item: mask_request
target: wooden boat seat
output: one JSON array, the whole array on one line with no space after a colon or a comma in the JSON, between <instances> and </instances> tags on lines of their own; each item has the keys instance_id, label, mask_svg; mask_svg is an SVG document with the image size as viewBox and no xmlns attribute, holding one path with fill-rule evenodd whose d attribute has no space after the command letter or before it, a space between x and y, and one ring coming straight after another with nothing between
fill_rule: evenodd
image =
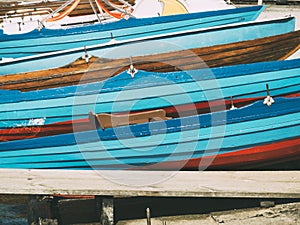
<instances>
[{"instance_id":1,"label":"wooden boat seat","mask_svg":"<svg viewBox=\"0 0 300 225\"><path fill-rule=\"evenodd\" d=\"M107 113L95 114L91 112L89 114L90 121L91 123L96 125L96 127L101 127L102 129L115 127L135 124L146 123L154 121L167 120L172 119L171 117L167 117L166 114L165 110L161 109L157 109L159 110L154 110L136 113L130 114L109 114Z\"/></svg>"},{"instance_id":2,"label":"wooden boat seat","mask_svg":"<svg viewBox=\"0 0 300 225\"><path fill-rule=\"evenodd\" d=\"M163 5L162 16L173 15L180 14L184 14L188 13L188 11L184 5L180 2L176 0L160 0L158 1L163 2Z\"/></svg>"}]
</instances>

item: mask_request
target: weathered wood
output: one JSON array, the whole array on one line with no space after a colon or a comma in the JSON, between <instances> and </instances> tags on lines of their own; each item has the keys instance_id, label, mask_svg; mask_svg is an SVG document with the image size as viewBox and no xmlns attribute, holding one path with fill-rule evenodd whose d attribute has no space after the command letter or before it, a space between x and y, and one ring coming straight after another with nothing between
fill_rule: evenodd
<instances>
[{"instance_id":1,"label":"weathered wood","mask_svg":"<svg viewBox=\"0 0 300 225\"><path fill-rule=\"evenodd\" d=\"M151 219L150 208L147 208L146 211L147 225L151 225Z\"/></svg>"},{"instance_id":2,"label":"weathered wood","mask_svg":"<svg viewBox=\"0 0 300 225\"><path fill-rule=\"evenodd\" d=\"M66 196L64 197L57 197L57 217L60 225L61 224L86 224L92 222L100 224L100 216L99 218L100 210L100 206L99 209L95 198L88 198L84 196Z\"/></svg>"},{"instance_id":3,"label":"weathered wood","mask_svg":"<svg viewBox=\"0 0 300 225\"><path fill-rule=\"evenodd\" d=\"M249 63L272 60L285 59L300 48L300 31L296 31L291 33L270 37L222 45L178 51L160 54L135 57L132 58L133 64L136 69L158 72L163 72L195 69L239 64L244 63ZM108 59L92 57L88 63L83 59L79 59L73 63L64 67L40 71L31 72L2 76L0 76L0 89L8 89L26 91L78 84L79 83L86 83L100 81L108 78L128 69L130 65L130 58L118 59Z\"/></svg>"},{"instance_id":4,"label":"weathered wood","mask_svg":"<svg viewBox=\"0 0 300 225\"><path fill-rule=\"evenodd\" d=\"M30 199L28 205L28 224L33 225L57 225L58 223L57 219L55 218L55 214L53 206L53 198L50 196L44 196L32 195L34 196L30 196Z\"/></svg>"},{"instance_id":5,"label":"weathered wood","mask_svg":"<svg viewBox=\"0 0 300 225\"><path fill-rule=\"evenodd\" d=\"M212 171L152 171L96 171L92 170L88 171L66 170L34 170L12 169L0 169L0 194L23 194L46 195L60 194L67 195L88 195L111 196L154 196L177 197L220 197L243 198L300 198L300 171L220 171L216 172Z\"/></svg>"},{"instance_id":6,"label":"weathered wood","mask_svg":"<svg viewBox=\"0 0 300 225\"><path fill-rule=\"evenodd\" d=\"M112 114L103 113L99 114L93 114L96 119L98 123L102 130L103 129L120 126L136 124L143 123L147 123L152 121L163 120L167 120L171 119L170 117L166 117L166 111L162 109L156 109L158 110L145 111L132 114L128 113L129 114L116 114L118 115Z\"/></svg>"},{"instance_id":7,"label":"weathered wood","mask_svg":"<svg viewBox=\"0 0 300 225\"><path fill-rule=\"evenodd\" d=\"M114 225L114 201L113 197L107 196L103 197L102 200L101 206L102 206L101 214L100 219L101 217L101 224L104 225Z\"/></svg>"}]
</instances>

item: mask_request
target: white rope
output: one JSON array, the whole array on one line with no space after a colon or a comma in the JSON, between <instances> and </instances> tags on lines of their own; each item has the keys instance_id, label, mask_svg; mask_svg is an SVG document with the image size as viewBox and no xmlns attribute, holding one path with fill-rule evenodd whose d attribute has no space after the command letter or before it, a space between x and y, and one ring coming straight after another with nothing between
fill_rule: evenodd
<instances>
[{"instance_id":1,"label":"white rope","mask_svg":"<svg viewBox=\"0 0 300 225\"><path fill-rule=\"evenodd\" d=\"M76 0L70 0L66 2L51 13L47 16L44 18L42 22L48 19L54 15L54 14L59 12L69 5Z\"/></svg>"},{"instance_id":2,"label":"white rope","mask_svg":"<svg viewBox=\"0 0 300 225\"><path fill-rule=\"evenodd\" d=\"M118 0L118 1L127 6L132 8L133 6L127 2L123 0Z\"/></svg>"},{"instance_id":3,"label":"white rope","mask_svg":"<svg viewBox=\"0 0 300 225\"><path fill-rule=\"evenodd\" d=\"M90 1L92 0L89 0L89 2L93 11L96 16L99 23L101 22L101 20L92 2Z\"/></svg>"},{"instance_id":4,"label":"white rope","mask_svg":"<svg viewBox=\"0 0 300 225\"><path fill-rule=\"evenodd\" d=\"M102 18L106 19L105 18L104 13L101 7L98 5L97 0L96 3L98 9L101 14Z\"/></svg>"},{"instance_id":5,"label":"white rope","mask_svg":"<svg viewBox=\"0 0 300 225\"><path fill-rule=\"evenodd\" d=\"M125 10L121 9L117 7L116 7L110 3L106 0L103 0L106 4L111 6L113 8L117 10L122 13L123 13L128 16L133 17L135 17L133 15Z\"/></svg>"}]
</instances>

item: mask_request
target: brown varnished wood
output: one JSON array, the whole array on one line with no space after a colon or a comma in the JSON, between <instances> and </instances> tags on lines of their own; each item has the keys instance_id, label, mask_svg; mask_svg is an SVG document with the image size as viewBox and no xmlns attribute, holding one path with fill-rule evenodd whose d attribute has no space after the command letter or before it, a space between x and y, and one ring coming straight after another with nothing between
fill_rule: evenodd
<instances>
[{"instance_id":1,"label":"brown varnished wood","mask_svg":"<svg viewBox=\"0 0 300 225\"><path fill-rule=\"evenodd\" d=\"M135 68L141 70L160 72L165 72L183 70L197 69L201 68L223 66L274 60L281 60L286 58L300 48L300 31L296 31L285 34L253 40L201 48L144 56L133 57L132 61ZM128 69L130 65L130 58L116 59L109 59L92 57L88 63L83 59L79 59L72 63L64 67L40 71L9 75L0 76L0 89L6 89L28 91L63 86L100 81L108 78Z\"/></svg>"},{"instance_id":2,"label":"brown varnished wood","mask_svg":"<svg viewBox=\"0 0 300 225\"><path fill-rule=\"evenodd\" d=\"M166 111L162 109L155 109L157 110L144 111L131 114L130 113L126 114L110 114L106 113L96 114L92 114L95 118L102 130L103 129L114 127L136 124L147 123L152 121L163 120L168 120L172 118L166 116Z\"/></svg>"}]
</instances>

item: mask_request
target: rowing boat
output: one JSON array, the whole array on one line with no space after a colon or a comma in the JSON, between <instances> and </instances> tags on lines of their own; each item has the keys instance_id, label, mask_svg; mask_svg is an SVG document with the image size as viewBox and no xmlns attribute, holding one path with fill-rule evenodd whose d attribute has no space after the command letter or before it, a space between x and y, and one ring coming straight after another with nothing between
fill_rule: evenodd
<instances>
[{"instance_id":1,"label":"rowing boat","mask_svg":"<svg viewBox=\"0 0 300 225\"><path fill-rule=\"evenodd\" d=\"M181 50L194 48L207 47L216 45L227 44L240 41L252 40L265 37L283 34L295 30L295 17L284 17L275 19L241 23L208 28L177 32L160 35L156 35L122 41L114 40L106 44L103 44L48 53L20 58L10 61L0 61L0 75L4 75L55 68L61 67L70 64L79 58L83 58L88 62L91 56L109 58L113 59L118 58L128 58L136 56L148 55Z\"/></svg>"},{"instance_id":2,"label":"rowing boat","mask_svg":"<svg viewBox=\"0 0 300 225\"><path fill-rule=\"evenodd\" d=\"M195 103L234 98L234 99L258 97L264 97L268 96L267 101L271 104L271 96L285 95L299 92L299 71L300 59L255 63L232 66L163 73L159 73L139 71L133 77L126 72L122 73L107 80L100 82L50 89L29 92L9 91L1 90L0 95L0 126L2 129L10 127L21 126L26 126L32 119L43 120L43 124L47 124L69 120L81 119L87 117L90 111L97 113L115 113L156 109L185 104L191 104Z\"/></svg>"},{"instance_id":3,"label":"rowing boat","mask_svg":"<svg viewBox=\"0 0 300 225\"><path fill-rule=\"evenodd\" d=\"M255 20L266 6L251 6L232 9L220 10L205 12L192 13L148 18L131 18L103 24L97 24L73 27L66 29L48 29L36 30L23 34L8 35L6 34L0 34L0 58L15 58L68 49L99 44L107 43L113 38L116 40L126 40L136 38L146 37L150 35L160 35L172 32L182 32L193 29L207 28L208 27L236 23Z\"/></svg>"},{"instance_id":4,"label":"rowing boat","mask_svg":"<svg viewBox=\"0 0 300 225\"><path fill-rule=\"evenodd\" d=\"M135 69L156 72L169 72L181 70L187 70L204 68L209 67L215 67L249 63L264 61L283 60L287 58L300 48L300 31L294 31L294 32L246 41L232 43L228 44L170 52L152 55L132 57L133 58L112 59L91 57L87 63L85 59L80 58L68 65L59 68L23 73L0 76L0 89L27 91L38 90L50 88L96 82L106 79L129 69L132 63Z\"/></svg>"},{"instance_id":5,"label":"rowing boat","mask_svg":"<svg viewBox=\"0 0 300 225\"><path fill-rule=\"evenodd\" d=\"M134 125L88 131L40 138L7 142L0 143L0 168L71 169L152 169L177 170L186 168L195 170L204 169L214 164L214 159L216 159L215 165L222 165L226 167L240 165L248 162L244 160L252 158L252 162L261 163L282 160L290 160L299 156L299 146L300 98L287 99L277 98L272 106L267 106L260 101L239 109L168 120ZM199 158L207 159L199 162ZM274 151L278 154L273 155Z\"/></svg>"}]
</instances>

